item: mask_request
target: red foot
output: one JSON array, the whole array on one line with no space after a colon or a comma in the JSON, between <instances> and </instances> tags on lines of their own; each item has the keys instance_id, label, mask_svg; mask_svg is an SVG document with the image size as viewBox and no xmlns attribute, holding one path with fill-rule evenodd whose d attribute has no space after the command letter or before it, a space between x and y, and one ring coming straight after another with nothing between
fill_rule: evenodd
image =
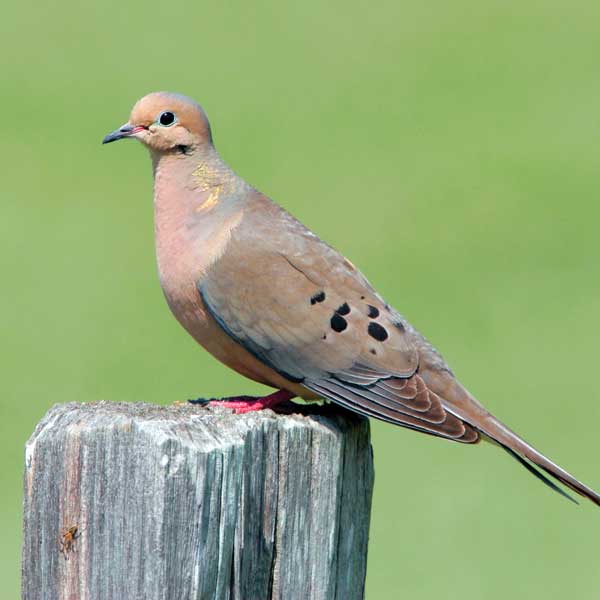
<instances>
[{"instance_id":1,"label":"red foot","mask_svg":"<svg viewBox=\"0 0 600 600\"><path fill-rule=\"evenodd\" d=\"M296 395L286 390L280 390L264 397L252 397L246 396L234 397L223 400L215 400L210 402L210 405L225 407L234 409L235 413L240 414L260 410L267 408L272 408L280 403L294 398Z\"/></svg>"}]
</instances>

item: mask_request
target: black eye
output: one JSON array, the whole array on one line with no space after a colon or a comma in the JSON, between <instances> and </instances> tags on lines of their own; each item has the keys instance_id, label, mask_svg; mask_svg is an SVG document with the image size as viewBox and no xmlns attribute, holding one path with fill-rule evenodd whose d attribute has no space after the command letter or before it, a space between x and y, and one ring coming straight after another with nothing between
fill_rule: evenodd
<instances>
[{"instance_id":1,"label":"black eye","mask_svg":"<svg viewBox=\"0 0 600 600\"><path fill-rule=\"evenodd\" d=\"M164 111L159 115L158 119L158 123L163 126L167 127L173 125L176 121L175 114L169 111Z\"/></svg>"}]
</instances>

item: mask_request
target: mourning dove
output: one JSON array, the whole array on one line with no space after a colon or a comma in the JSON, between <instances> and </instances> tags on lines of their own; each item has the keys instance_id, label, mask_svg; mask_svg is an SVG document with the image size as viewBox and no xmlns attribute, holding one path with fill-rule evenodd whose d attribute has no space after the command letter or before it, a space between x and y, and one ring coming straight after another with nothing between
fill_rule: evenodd
<instances>
[{"instance_id":1,"label":"mourning dove","mask_svg":"<svg viewBox=\"0 0 600 600\"><path fill-rule=\"evenodd\" d=\"M148 94L134 105L128 123L104 137L103 144L126 138L139 140L150 152L153 167L156 252L161 285L173 314L194 339L219 360L244 376L279 390L263 398L231 398L222 403L240 412L266 408L297 396L306 399L324 398L356 412L431 435L474 445L482 438L501 446L554 490L567 494L543 474L542 470L576 492L600 505L600 496L559 467L496 419L461 385L436 349L398 312L386 303L354 265L275 203L238 177L215 151L208 119L200 106L185 96L164 92Z\"/></svg>"}]
</instances>

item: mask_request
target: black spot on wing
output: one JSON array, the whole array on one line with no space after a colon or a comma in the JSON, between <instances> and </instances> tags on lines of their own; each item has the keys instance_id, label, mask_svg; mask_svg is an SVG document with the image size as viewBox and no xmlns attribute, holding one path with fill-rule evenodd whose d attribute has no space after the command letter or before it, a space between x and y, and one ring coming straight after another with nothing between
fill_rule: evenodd
<instances>
[{"instance_id":1,"label":"black spot on wing","mask_svg":"<svg viewBox=\"0 0 600 600\"><path fill-rule=\"evenodd\" d=\"M311 305L322 302L325 300L326 296L324 291L320 291L316 293L310 298L310 301Z\"/></svg>"},{"instance_id":2,"label":"black spot on wing","mask_svg":"<svg viewBox=\"0 0 600 600\"><path fill-rule=\"evenodd\" d=\"M371 305L367 305L368 307L368 314L369 318L375 319L380 315L379 311L376 307Z\"/></svg>"},{"instance_id":3,"label":"black spot on wing","mask_svg":"<svg viewBox=\"0 0 600 600\"><path fill-rule=\"evenodd\" d=\"M347 328L347 321L341 316L336 313L332 317L330 323L333 330L339 333L343 331Z\"/></svg>"},{"instance_id":4,"label":"black spot on wing","mask_svg":"<svg viewBox=\"0 0 600 600\"><path fill-rule=\"evenodd\" d=\"M401 332L405 332L405 327L402 322L397 322L393 324L395 325L395 327Z\"/></svg>"},{"instance_id":5,"label":"black spot on wing","mask_svg":"<svg viewBox=\"0 0 600 600\"><path fill-rule=\"evenodd\" d=\"M386 329L377 323L375 322L370 322L368 326L368 334L376 340L381 342L385 341L388 337L388 333Z\"/></svg>"},{"instance_id":6,"label":"black spot on wing","mask_svg":"<svg viewBox=\"0 0 600 600\"><path fill-rule=\"evenodd\" d=\"M349 314L351 310L349 306L346 302L336 309L336 313L340 315L345 315Z\"/></svg>"}]
</instances>

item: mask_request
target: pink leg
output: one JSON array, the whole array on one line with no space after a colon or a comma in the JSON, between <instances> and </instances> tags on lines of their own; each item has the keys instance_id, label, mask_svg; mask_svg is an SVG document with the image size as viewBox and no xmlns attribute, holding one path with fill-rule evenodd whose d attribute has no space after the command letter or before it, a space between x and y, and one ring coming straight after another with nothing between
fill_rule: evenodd
<instances>
[{"instance_id":1,"label":"pink leg","mask_svg":"<svg viewBox=\"0 0 600 600\"><path fill-rule=\"evenodd\" d=\"M212 400L207 403L214 406L219 406L234 409L234 412L238 414L265 409L266 408L272 408L280 403L294 398L296 395L286 390L279 390L264 397L254 397L248 396L232 397L221 400ZM206 401L189 401L193 403L206 403Z\"/></svg>"}]
</instances>

